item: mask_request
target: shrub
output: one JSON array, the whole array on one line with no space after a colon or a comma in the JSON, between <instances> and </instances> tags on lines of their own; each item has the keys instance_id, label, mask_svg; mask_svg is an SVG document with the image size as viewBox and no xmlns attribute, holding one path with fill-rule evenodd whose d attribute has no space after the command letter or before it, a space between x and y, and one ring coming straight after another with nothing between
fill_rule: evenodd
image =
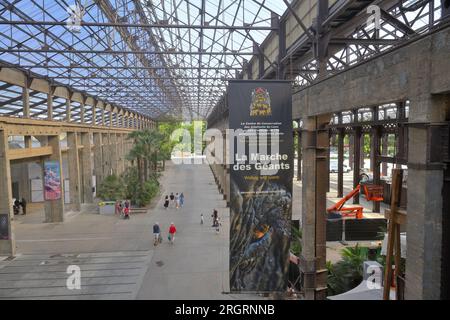
<instances>
[{"instance_id":1,"label":"shrub","mask_svg":"<svg viewBox=\"0 0 450 320\"><path fill-rule=\"evenodd\" d=\"M124 189L125 191L124 184L122 179L115 175L107 176L97 189L97 197L105 201L115 201L121 199L123 199L124 195Z\"/></svg>"},{"instance_id":2,"label":"shrub","mask_svg":"<svg viewBox=\"0 0 450 320\"><path fill-rule=\"evenodd\" d=\"M125 192L126 198L130 200L132 204L141 207L148 205L154 197L158 194L159 190L159 183L156 178L152 176L152 178L143 184L142 188L138 176L138 172L136 168L129 168L123 175L123 179L125 183Z\"/></svg>"},{"instance_id":3,"label":"shrub","mask_svg":"<svg viewBox=\"0 0 450 320\"><path fill-rule=\"evenodd\" d=\"M349 247L342 250L342 260L334 264L327 262L328 276L327 281L328 295L337 295L349 291L359 285L363 279L363 262L369 260L369 248L357 246L353 248ZM378 248L375 260L382 263L381 249Z\"/></svg>"}]
</instances>

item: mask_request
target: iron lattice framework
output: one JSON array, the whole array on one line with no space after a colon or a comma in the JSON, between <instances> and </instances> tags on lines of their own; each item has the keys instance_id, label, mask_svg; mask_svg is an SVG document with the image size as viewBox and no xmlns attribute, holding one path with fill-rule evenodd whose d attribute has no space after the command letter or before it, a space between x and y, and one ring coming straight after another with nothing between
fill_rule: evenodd
<instances>
[{"instance_id":1,"label":"iron lattice framework","mask_svg":"<svg viewBox=\"0 0 450 320\"><path fill-rule=\"evenodd\" d=\"M53 0L0 0L0 62L4 65L20 67L125 109L137 111L156 119L172 118L185 119L221 118L217 113L227 108L221 107L228 78L264 78L291 79L298 90L316 81L344 70L428 32L444 21L442 13L443 0L320 0L310 4L309 15L303 22L299 15L299 9L308 4L302 0ZM2 84L3 92L2 113L17 115L21 111L14 107L14 97L8 95L9 84ZM379 25L368 22L367 9L374 4L380 9ZM44 108L36 101L34 112L38 115ZM257 75L250 68L259 63ZM292 29L292 16L297 26Z\"/></svg>"},{"instance_id":2,"label":"iron lattice framework","mask_svg":"<svg viewBox=\"0 0 450 320\"><path fill-rule=\"evenodd\" d=\"M279 27L277 34L281 36L286 35L286 30L293 16L298 25L298 37L287 46L285 40L278 43L278 56L267 63L263 63L268 59L264 45L259 51L249 62L241 73L239 78L250 79L255 79L255 66L260 68L256 78L267 79L285 79L292 80L294 93L321 80L346 70L415 39L422 36L448 22L450 15L449 0L338 0L329 6L330 0L318 0L312 12L313 17L308 16L309 20L313 19L312 25L308 26L302 21L298 8L305 4L305 1L284 1L288 8L278 23ZM208 122L211 127L221 118L227 116L226 109L219 103L208 117ZM378 10L378 16L374 14L374 8Z\"/></svg>"},{"instance_id":3,"label":"iron lattice framework","mask_svg":"<svg viewBox=\"0 0 450 320\"><path fill-rule=\"evenodd\" d=\"M253 42L261 42L273 28L271 19L274 14L282 14L286 8L275 0L250 1L238 0L148 0L53 0L0 0L0 60L3 65L19 67L40 75L123 108L140 112L156 119L173 118L192 119L205 118L218 101L226 85L226 79L233 78L242 67L244 58L253 55ZM14 96L7 93L13 89L4 83L2 114L13 115L22 112L15 104ZM35 113L43 112L45 99L41 97L32 107Z\"/></svg>"},{"instance_id":4,"label":"iron lattice framework","mask_svg":"<svg viewBox=\"0 0 450 320\"><path fill-rule=\"evenodd\" d=\"M392 1L387 0L383 1L367 1L359 7L360 12L348 21L342 22L325 19L326 23L323 28L331 33L329 41L320 38L317 42L326 41L327 55L323 60L326 76L335 74L402 44L415 37L425 34L444 21L441 10L442 2L438 0L406 0ZM299 71L291 75L295 82L295 86L299 88L313 84L319 75L319 61L321 56L304 54L299 61L295 69ZM368 22L367 8L375 3L380 9L380 16L379 25ZM330 12L334 12L331 7Z\"/></svg>"}]
</instances>

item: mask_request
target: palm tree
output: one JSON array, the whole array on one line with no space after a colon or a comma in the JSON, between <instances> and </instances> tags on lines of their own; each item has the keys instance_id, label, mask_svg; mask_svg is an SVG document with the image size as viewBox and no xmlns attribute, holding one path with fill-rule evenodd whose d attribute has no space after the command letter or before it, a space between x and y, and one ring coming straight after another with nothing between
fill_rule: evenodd
<instances>
[{"instance_id":1,"label":"palm tree","mask_svg":"<svg viewBox=\"0 0 450 320\"><path fill-rule=\"evenodd\" d=\"M138 173L141 185L143 185L149 178L152 174L152 168L157 168L158 156L159 151L164 141L164 135L160 133L156 130L150 129L146 129L141 131L136 131L130 134L128 138L133 140L134 144L132 149L128 156L131 161L136 160L137 164Z\"/></svg>"},{"instance_id":2,"label":"palm tree","mask_svg":"<svg viewBox=\"0 0 450 320\"><path fill-rule=\"evenodd\" d=\"M144 168L145 147L142 141L142 131L135 131L129 134L128 139L133 140L134 144L127 157L132 163L136 162L139 180L141 187L145 182L145 180L143 166Z\"/></svg>"}]
</instances>

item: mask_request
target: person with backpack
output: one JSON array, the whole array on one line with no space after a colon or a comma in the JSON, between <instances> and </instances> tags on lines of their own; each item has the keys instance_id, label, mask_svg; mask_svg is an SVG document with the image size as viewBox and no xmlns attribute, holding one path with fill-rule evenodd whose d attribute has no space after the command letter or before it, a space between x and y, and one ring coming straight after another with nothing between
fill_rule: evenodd
<instances>
[{"instance_id":1,"label":"person with backpack","mask_svg":"<svg viewBox=\"0 0 450 320\"><path fill-rule=\"evenodd\" d=\"M168 238L171 244L173 245L174 243L175 233L176 235L177 230L173 222L172 222L169 228L169 234Z\"/></svg>"},{"instance_id":2,"label":"person with backpack","mask_svg":"<svg viewBox=\"0 0 450 320\"><path fill-rule=\"evenodd\" d=\"M159 242L160 243L162 239L161 236L160 227L158 222L156 222L153 226L154 244L154 246L157 246Z\"/></svg>"}]
</instances>

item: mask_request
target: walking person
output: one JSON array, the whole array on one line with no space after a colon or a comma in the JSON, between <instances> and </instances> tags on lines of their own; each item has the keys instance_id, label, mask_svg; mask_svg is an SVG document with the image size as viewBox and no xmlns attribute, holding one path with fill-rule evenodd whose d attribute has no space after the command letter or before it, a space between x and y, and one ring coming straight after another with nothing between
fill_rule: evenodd
<instances>
[{"instance_id":1,"label":"walking person","mask_svg":"<svg viewBox=\"0 0 450 320\"><path fill-rule=\"evenodd\" d=\"M169 234L168 238L171 244L173 245L174 243L175 233L176 235L177 230L173 222L172 222L169 228Z\"/></svg>"},{"instance_id":2,"label":"walking person","mask_svg":"<svg viewBox=\"0 0 450 320\"><path fill-rule=\"evenodd\" d=\"M184 194L182 193L181 192L179 200L180 202L180 207L182 208L184 205Z\"/></svg>"},{"instance_id":3,"label":"walking person","mask_svg":"<svg viewBox=\"0 0 450 320\"><path fill-rule=\"evenodd\" d=\"M170 195L170 203L172 204L174 201L175 197L173 193L173 191Z\"/></svg>"},{"instance_id":4,"label":"walking person","mask_svg":"<svg viewBox=\"0 0 450 320\"><path fill-rule=\"evenodd\" d=\"M164 208L167 210L169 206L169 197L170 196L166 195L164 203Z\"/></svg>"},{"instance_id":5,"label":"walking person","mask_svg":"<svg viewBox=\"0 0 450 320\"><path fill-rule=\"evenodd\" d=\"M17 198L14 202L13 206L14 214L15 215L19 215L20 211L20 202Z\"/></svg>"},{"instance_id":6,"label":"walking person","mask_svg":"<svg viewBox=\"0 0 450 320\"><path fill-rule=\"evenodd\" d=\"M153 226L154 244L154 246L157 246L162 240L161 236L160 227L158 222L156 222Z\"/></svg>"},{"instance_id":7,"label":"walking person","mask_svg":"<svg viewBox=\"0 0 450 320\"><path fill-rule=\"evenodd\" d=\"M115 213L116 215L120 215L121 211L120 213L120 202L118 199L115 204Z\"/></svg>"},{"instance_id":8,"label":"walking person","mask_svg":"<svg viewBox=\"0 0 450 320\"><path fill-rule=\"evenodd\" d=\"M216 223L216 233L219 234L220 232L220 227L221 225L220 218L217 218Z\"/></svg>"},{"instance_id":9,"label":"walking person","mask_svg":"<svg viewBox=\"0 0 450 320\"><path fill-rule=\"evenodd\" d=\"M22 211L22 215L26 215L26 212L27 202L25 198L22 198L21 201Z\"/></svg>"},{"instance_id":10,"label":"walking person","mask_svg":"<svg viewBox=\"0 0 450 320\"><path fill-rule=\"evenodd\" d=\"M176 193L175 198L175 205L176 209L179 209L180 207L180 198L178 193Z\"/></svg>"},{"instance_id":11,"label":"walking person","mask_svg":"<svg viewBox=\"0 0 450 320\"><path fill-rule=\"evenodd\" d=\"M201 216L201 220L200 224L203 225L204 223L204 217L202 213Z\"/></svg>"},{"instance_id":12,"label":"walking person","mask_svg":"<svg viewBox=\"0 0 450 320\"><path fill-rule=\"evenodd\" d=\"M118 210L120 218L124 218L124 210L122 201L119 201L118 208Z\"/></svg>"},{"instance_id":13,"label":"walking person","mask_svg":"<svg viewBox=\"0 0 450 320\"><path fill-rule=\"evenodd\" d=\"M215 208L213 211L213 216L212 214L213 219L213 223L212 227L216 227L218 218L218 212Z\"/></svg>"}]
</instances>

